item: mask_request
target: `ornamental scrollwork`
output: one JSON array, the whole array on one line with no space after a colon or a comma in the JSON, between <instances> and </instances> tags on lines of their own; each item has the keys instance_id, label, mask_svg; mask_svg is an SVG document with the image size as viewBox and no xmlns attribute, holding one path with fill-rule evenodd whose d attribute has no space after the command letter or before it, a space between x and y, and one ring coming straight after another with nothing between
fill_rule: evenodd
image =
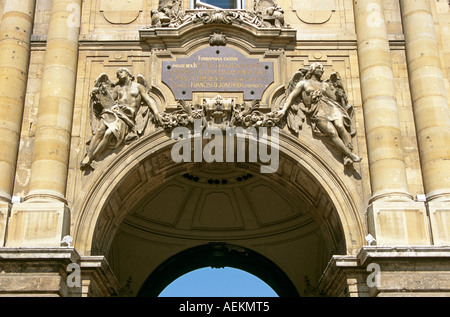
<instances>
[{"instance_id":1,"label":"ornamental scrollwork","mask_svg":"<svg viewBox=\"0 0 450 317\"><path fill-rule=\"evenodd\" d=\"M202 120L202 128L213 127L224 129L227 127L241 127L245 128L252 127L274 127L280 125L282 118L277 111L273 111L265 113L259 110L260 104L258 100L254 100L249 103L245 102L241 104L235 104L233 98L227 98L217 95L215 98L203 98L203 104L192 104L183 100L178 101L179 105L176 111L169 113L165 113L162 117L162 127L169 131L177 127L192 127L195 119Z\"/></svg>"},{"instance_id":2,"label":"ornamental scrollwork","mask_svg":"<svg viewBox=\"0 0 450 317\"><path fill-rule=\"evenodd\" d=\"M213 23L226 24L237 23L241 23L245 22L260 28L291 28L285 23L284 14L284 10L273 0L254 0L253 11L243 10L206 9L198 9L187 12L182 11L181 0L160 0L158 8L151 11L151 26L148 28L158 28L162 27L175 28L183 24L191 22L208 24Z\"/></svg>"}]
</instances>

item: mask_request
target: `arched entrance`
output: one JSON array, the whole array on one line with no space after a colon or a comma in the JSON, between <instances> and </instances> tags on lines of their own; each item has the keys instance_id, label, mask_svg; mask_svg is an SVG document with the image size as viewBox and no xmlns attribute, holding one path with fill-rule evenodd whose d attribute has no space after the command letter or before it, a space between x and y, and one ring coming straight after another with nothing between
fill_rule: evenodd
<instances>
[{"instance_id":1,"label":"arched entrance","mask_svg":"<svg viewBox=\"0 0 450 317\"><path fill-rule=\"evenodd\" d=\"M154 297L159 295L164 288L177 278L184 274L196 269L210 266L216 268L231 267L241 269L258 277L265 282L281 297L297 297L298 293L295 287L283 271L271 261L259 254L251 250L238 246L221 243L210 243L183 251L167 260L151 273L142 286L138 294L140 296Z\"/></svg>"},{"instance_id":2,"label":"arched entrance","mask_svg":"<svg viewBox=\"0 0 450 317\"><path fill-rule=\"evenodd\" d=\"M295 293L302 295L310 284L315 285L333 254L353 254L362 244L364 229L358 207L361 203L351 182L325 161L316 156L313 148L284 133L280 134L280 167L276 174L259 174L259 165L252 163L175 163L170 159L170 149L174 142L162 132L158 131L120 153L109 165L108 170L98 174L86 188L87 196L80 200L78 215L74 229L76 248L88 255L105 255L122 285L128 284L136 295L152 274L176 255L206 245L233 245L254 252L274 264L295 290L287 292L289 296ZM179 270L189 269L187 265Z\"/></svg>"}]
</instances>

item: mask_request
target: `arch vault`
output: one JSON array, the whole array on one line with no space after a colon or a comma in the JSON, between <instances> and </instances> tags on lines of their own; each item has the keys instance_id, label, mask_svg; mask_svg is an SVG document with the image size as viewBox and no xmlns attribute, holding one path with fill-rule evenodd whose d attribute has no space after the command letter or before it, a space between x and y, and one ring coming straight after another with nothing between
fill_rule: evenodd
<instances>
[{"instance_id":1,"label":"arch vault","mask_svg":"<svg viewBox=\"0 0 450 317\"><path fill-rule=\"evenodd\" d=\"M257 163L174 163L170 156L170 150L175 142L162 130L158 130L120 153L108 166L106 170L94 171L93 183L87 184L85 195L77 200L74 210L79 210L73 225L74 245L78 252L87 256L105 255L108 262L120 272L121 285L132 277L135 294L147 277L162 263L179 252L208 243L231 243L260 253L281 267L301 294L306 289L305 278L317 282L332 255L354 254L362 246L365 233L363 218L359 211L360 199L350 183L306 144L286 133L280 133L280 160L278 172L271 174L261 174Z\"/></svg>"}]
</instances>

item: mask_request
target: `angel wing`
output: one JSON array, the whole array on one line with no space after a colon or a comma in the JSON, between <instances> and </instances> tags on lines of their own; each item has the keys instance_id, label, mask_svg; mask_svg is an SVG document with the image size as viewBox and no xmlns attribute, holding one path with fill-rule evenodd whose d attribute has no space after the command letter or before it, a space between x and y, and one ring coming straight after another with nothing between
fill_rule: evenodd
<instances>
[{"instance_id":1,"label":"angel wing","mask_svg":"<svg viewBox=\"0 0 450 317\"><path fill-rule=\"evenodd\" d=\"M108 109L113 106L115 102L111 93L112 88L114 84L106 73L102 73L101 75L96 78L94 82L94 86L91 91L90 101L89 105L90 111L90 120L91 124L92 134L95 134L96 129L99 121L100 121L100 115L104 109Z\"/></svg>"},{"instance_id":2,"label":"angel wing","mask_svg":"<svg viewBox=\"0 0 450 317\"><path fill-rule=\"evenodd\" d=\"M151 111L149 111L149 107L146 103L142 103L138 110L136 114L135 121L135 126L137 134L140 136L143 134L146 128L149 121L151 115ZM143 76L144 75L137 75L136 78L137 83L141 84L145 87L147 94L149 90L147 82Z\"/></svg>"},{"instance_id":3,"label":"angel wing","mask_svg":"<svg viewBox=\"0 0 450 317\"><path fill-rule=\"evenodd\" d=\"M306 74L308 71L308 69L306 68L302 68L300 69L294 73L286 87L286 97L290 95L296 86L298 82L299 82L304 79Z\"/></svg>"},{"instance_id":4,"label":"angel wing","mask_svg":"<svg viewBox=\"0 0 450 317\"><path fill-rule=\"evenodd\" d=\"M294 133L298 134L305 120L305 114L301 110L298 103L301 103L301 96L297 96L294 100L292 105L288 111L286 120L289 128L294 131ZM303 80L308 70L307 68L302 68L295 72L291 79L287 85L286 90L286 98L292 93L298 83Z\"/></svg>"},{"instance_id":5,"label":"angel wing","mask_svg":"<svg viewBox=\"0 0 450 317\"><path fill-rule=\"evenodd\" d=\"M136 79L137 83L141 84L142 85L147 88L148 88L148 84L143 75L140 74L136 76Z\"/></svg>"}]
</instances>

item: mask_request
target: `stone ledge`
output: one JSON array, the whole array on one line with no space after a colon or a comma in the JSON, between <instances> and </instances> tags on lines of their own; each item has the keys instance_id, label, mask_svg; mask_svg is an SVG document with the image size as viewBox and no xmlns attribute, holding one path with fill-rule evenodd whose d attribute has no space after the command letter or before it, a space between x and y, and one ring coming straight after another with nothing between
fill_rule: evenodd
<instances>
[{"instance_id":1,"label":"stone ledge","mask_svg":"<svg viewBox=\"0 0 450 317\"><path fill-rule=\"evenodd\" d=\"M383 297L396 296L450 296L450 246L363 246L356 255L333 256L319 281L317 288L324 296L378 296ZM373 279L375 272L373 266L369 267L371 263L379 268L380 279L378 285L369 287L368 281Z\"/></svg>"},{"instance_id":2,"label":"stone ledge","mask_svg":"<svg viewBox=\"0 0 450 317\"><path fill-rule=\"evenodd\" d=\"M83 297L92 296L101 297L114 296L118 294L120 287L118 282L106 259L102 256L80 256L78 252L72 247L48 248L28 248L18 247L16 248L9 247L5 248L0 248L0 296L38 296ZM69 287L67 282L72 270L68 270L68 266L72 263L78 264L80 269L80 277L81 285L73 287Z\"/></svg>"},{"instance_id":3,"label":"stone ledge","mask_svg":"<svg viewBox=\"0 0 450 317\"><path fill-rule=\"evenodd\" d=\"M60 247L62 248L8 248L0 248L0 296L71 296L73 290L68 287L66 283L67 279L67 266L72 263L77 263L81 258L74 248Z\"/></svg>"}]
</instances>

